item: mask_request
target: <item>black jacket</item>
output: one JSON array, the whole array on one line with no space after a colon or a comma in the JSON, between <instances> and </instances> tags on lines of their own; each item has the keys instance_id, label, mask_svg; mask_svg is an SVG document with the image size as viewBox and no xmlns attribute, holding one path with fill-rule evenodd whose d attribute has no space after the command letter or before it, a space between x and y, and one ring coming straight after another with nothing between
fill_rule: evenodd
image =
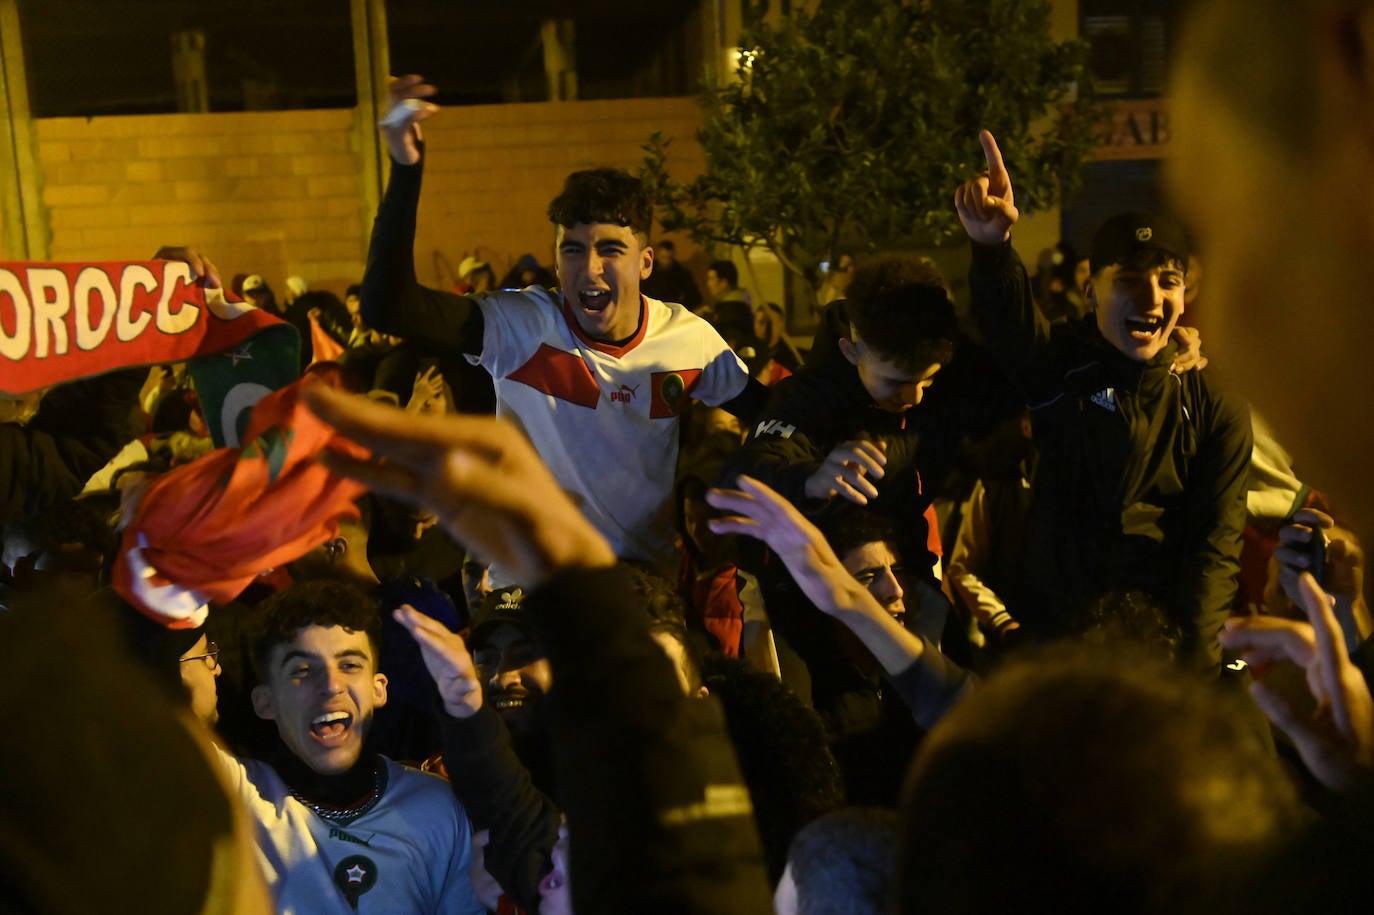
<instances>
[{"instance_id":1,"label":"black jacket","mask_svg":"<svg viewBox=\"0 0 1374 915\"><path fill-rule=\"evenodd\" d=\"M1074 615L1106 591L1142 590L1160 600L1184 632L1184 653L1204 666L1217 667L1221 653L1214 639L1234 600L1245 514L1245 493L1253 439L1247 405L1218 391L1204 371L1172 374L1173 344L1147 364L1128 359L1101 336L1094 316L1052 327L1037 310L1025 268L1009 245L973 247L970 281L973 314L987 343L1022 389L1030 408L1038 461L1032 487L1023 566L1027 594L1021 623L1050 636L1072 627Z\"/></svg>"},{"instance_id":2,"label":"black jacket","mask_svg":"<svg viewBox=\"0 0 1374 915\"><path fill-rule=\"evenodd\" d=\"M846 324L842 302L829 305L806 366L776 385L741 449L727 459L720 483L731 486L741 472L768 484L824 528L841 513L861 508L845 499L813 500L805 496L805 482L835 446L854 439L884 443L887 460L884 478L874 482L879 494L869 505L889 518L898 531L902 556L909 571L919 570L928 576L936 556L928 551L929 531L924 513L931 503L931 494L924 490L915 464L919 437L909 414L894 414L881 409L866 391L855 366L845 360L835 343L837 326Z\"/></svg>"}]
</instances>

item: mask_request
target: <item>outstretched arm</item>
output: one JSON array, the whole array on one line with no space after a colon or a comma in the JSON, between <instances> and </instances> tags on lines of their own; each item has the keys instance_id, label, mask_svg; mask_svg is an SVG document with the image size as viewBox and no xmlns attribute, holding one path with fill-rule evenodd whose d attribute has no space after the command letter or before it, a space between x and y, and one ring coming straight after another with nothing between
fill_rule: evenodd
<instances>
[{"instance_id":1,"label":"outstretched arm","mask_svg":"<svg viewBox=\"0 0 1374 915\"><path fill-rule=\"evenodd\" d=\"M736 533L760 539L776 553L808 599L823 612L838 619L857 636L897 686L914 686L914 696L903 690L903 697L923 727L932 724L959 697L969 676L940 655L937 649L906 629L886 612L869 591L848 573L820 531L787 500L762 483L747 476L739 476L736 490L714 489L707 494L708 503L730 514L709 522L716 533Z\"/></svg>"},{"instance_id":2,"label":"outstretched arm","mask_svg":"<svg viewBox=\"0 0 1374 915\"><path fill-rule=\"evenodd\" d=\"M439 110L437 106L424 100L438 91L418 76L392 77L389 86L390 109L379 126L393 161L390 178L373 227L361 295L361 318L368 327L409 340L425 342L457 353L476 355L481 353L484 324L479 306L469 297L421 286L416 278L413 251L422 172L422 145L419 123Z\"/></svg>"}]
</instances>

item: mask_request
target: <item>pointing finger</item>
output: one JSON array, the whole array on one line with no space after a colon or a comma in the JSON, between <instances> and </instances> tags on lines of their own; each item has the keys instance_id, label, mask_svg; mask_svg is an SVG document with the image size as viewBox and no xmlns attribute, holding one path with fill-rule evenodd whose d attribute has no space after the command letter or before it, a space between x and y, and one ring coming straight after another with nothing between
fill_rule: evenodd
<instances>
[{"instance_id":1,"label":"pointing finger","mask_svg":"<svg viewBox=\"0 0 1374 915\"><path fill-rule=\"evenodd\" d=\"M989 171L989 181L993 189L993 193L998 196L1005 196L1005 190L1010 184L1010 179L999 148L995 139L989 131L983 129L979 136Z\"/></svg>"}]
</instances>

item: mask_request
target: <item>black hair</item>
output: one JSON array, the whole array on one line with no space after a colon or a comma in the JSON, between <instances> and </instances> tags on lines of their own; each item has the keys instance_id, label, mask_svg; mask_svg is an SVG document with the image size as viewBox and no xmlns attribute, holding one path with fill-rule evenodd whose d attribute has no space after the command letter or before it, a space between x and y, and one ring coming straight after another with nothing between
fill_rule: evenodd
<instances>
[{"instance_id":1,"label":"black hair","mask_svg":"<svg viewBox=\"0 0 1374 915\"><path fill-rule=\"evenodd\" d=\"M568 229L580 224L610 223L628 227L638 234L648 235L653 219L653 203L649 190L641 180L622 170L602 168L574 172L567 177L562 193L551 201L547 211L550 222Z\"/></svg>"},{"instance_id":2,"label":"black hair","mask_svg":"<svg viewBox=\"0 0 1374 915\"><path fill-rule=\"evenodd\" d=\"M711 694L720 701L745 784L749 790L770 880L776 884L786 866L789 847L798 831L813 819L844 804L844 787L840 769L829 747L822 718L774 675L756 670L740 661L714 654L706 662L705 681Z\"/></svg>"},{"instance_id":3,"label":"black hair","mask_svg":"<svg viewBox=\"0 0 1374 915\"><path fill-rule=\"evenodd\" d=\"M312 626L329 627L338 626L348 631L365 633L370 643L374 668L378 662L381 639L381 619L378 605L375 599L357 586L339 580L322 579L298 582L270 597L257 607L250 623L249 642L258 683L265 683L270 677L269 663L274 649L295 639L300 630Z\"/></svg>"},{"instance_id":4,"label":"black hair","mask_svg":"<svg viewBox=\"0 0 1374 915\"><path fill-rule=\"evenodd\" d=\"M798 915L815 915L841 911L855 915L887 915L895 894L898 836L898 819L894 810L870 807L855 807L836 810L818 817L799 831L791 843L788 860L796 890Z\"/></svg>"},{"instance_id":5,"label":"black hair","mask_svg":"<svg viewBox=\"0 0 1374 915\"><path fill-rule=\"evenodd\" d=\"M1073 627L1078 633L1081 640L1089 644L1110 647L1129 645L1163 659L1176 660L1183 635L1180 625L1168 615L1167 608L1163 602L1141 590L1111 592L1092 602L1079 614Z\"/></svg>"},{"instance_id":6,"label":"black hair","mask_svg":"<svg viewBox=\"0 0 1374 915\"><path fill-rule=\"evenodd\" d=\"M869 543L881 542L896 550L899 543L896 529L892 523L876 511L855 507L837 514L825 524L823 533L837 557L843 560L844 556L855 549Z\"/></svg>"},{"instance_id":7,"label":"black hair","mask_svg":"<svg viewBox=\"0 0 1374 915\"><path fill-rule=\"evenodd\" d=\"M908 371L920 371L933 364L948 364L952 358L959 330L956 315L943 278L931 261L908 257L886 257L859 268L849 289L845 309L858 337L883 358Z\"/></svg>"},{"instance_id":8,"label":"black hair","mask_svg":"<svg viewBox=\"0 0 1374 915\"><path fill-rule=\"evenodd\" d=\"M715 272L718 278L726 282L732 287L738 286L738 270L733 262L726 260L718 260L711 262L708 269Z\"/></svg>"},{"instance_id":9,"label":"black hair","mask_svg":"<svg viewBox=\"0 0 1374 915\"><path fill-rule=\"evenodd\" d=\"M1196 904L1224 892L1238 870L1259 861L1295 828L1300 814L1293 787L1250 723L1242 703L1249 702L1171 665L1123 650L1062 643L1036 657L1009 664L960 702L921 745L906 787L899 866L901 912L979 913L996 911L1155 912L1211 909ZM998 880L985 879L989 836L999 837Z\"/></svg>"}]
</instances>

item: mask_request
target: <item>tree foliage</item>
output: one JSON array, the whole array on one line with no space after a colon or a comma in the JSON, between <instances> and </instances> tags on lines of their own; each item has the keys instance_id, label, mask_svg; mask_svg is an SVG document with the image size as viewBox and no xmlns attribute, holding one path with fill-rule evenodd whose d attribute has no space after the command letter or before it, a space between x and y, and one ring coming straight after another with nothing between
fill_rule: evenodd
<instances>
[{"instance_id":1,"label":"tree foliage","mask_svg":"<svg viewBox=\"0 0 1374 915\"><path fill-rule=\"evenodd\" d=\"M947 244L959 229L951 201L955 186L985 166L976 135L980 127L993 130L1016 181L1017 204L1024 210L1044 208L1075 186L1082 161L1092 147L1096 121L1083 41L1056 43L1049 38L1049 0L819 0L813 11L797 11L776 25L764 21L765 2L748 4L735 80L702 94L705 124L697 136L706 153L706 172L688 184L674 182L664 167L668 139L656 133L646 146L644 176L654 184L664 228L689 230L699 243L767 247L798 274L843 244L876 247Z\"/></svg>"}]
</instances>

